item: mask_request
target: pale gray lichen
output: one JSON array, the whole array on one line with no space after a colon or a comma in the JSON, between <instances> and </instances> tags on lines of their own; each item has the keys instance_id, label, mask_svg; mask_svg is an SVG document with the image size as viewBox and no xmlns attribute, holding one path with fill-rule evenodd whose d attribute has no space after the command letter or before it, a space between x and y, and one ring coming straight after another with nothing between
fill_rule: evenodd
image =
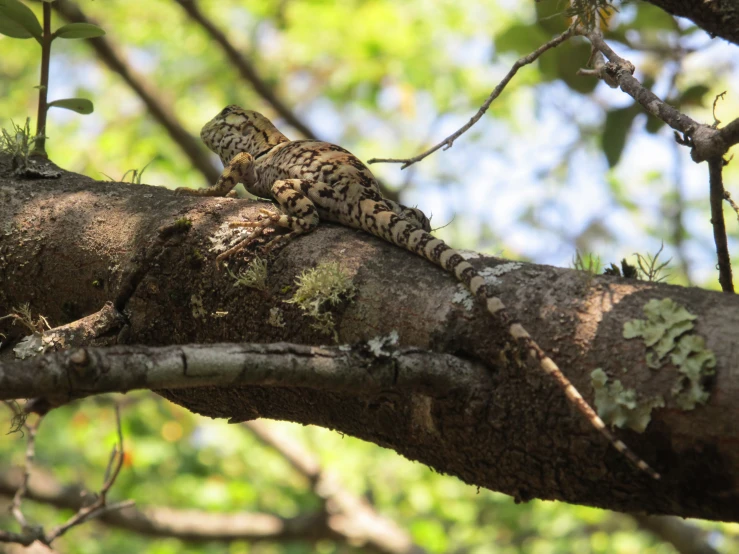
<instances>
[{"instance_id":1,"label":"pale gray lichen","mask_svg":"<svg viewBox=\"0 0 739 554\"><path fill-rule=\"evenodd\" d=\"M21 360L43 354L54 346L51 338L40 333L34 333L25 337L13 348L16 358L21 359Z\"/></svg>"},{"instance_id":2,"label":"pale gray lichen","mask_svg":"<svg viewBox=\"0 0 739 554\"><path fill-rule=\"evenodd\" d=\"M523 264L516 262L508 262L492 267L486 267L477 272L484 280L487 285L499 286L502 283L499 277L513 271L520 269ZM475 303L475 298L463 284L458 284L455 292L452 298L453 303L460 304L467 310L472 310Z\"/></svg>"},{"instance_id":3,"label":"pale gray lichen","mask_svg":"<svg viewBox=\"0 0 739 554\"><path fill-rule=\"evenodd\" d=\"M493 267L486 267L479 271L480 276L484 279L487 284L492 285L499 285L501 282L500 277L506 274L519 269L524 265L518 262L508 262L506 263L500 264Z\"/></svg>"},{"instance_id":4,"label":"pale gray lichen","mask_svg":"<svg viewBox=\"0 0 739 554\"><path fill-rule=\"evenodd\" d=\"M279 328L285 328L285 323L282 317L282 311L277 307L271 308L269 313L268 324L274 327Z\"/></svg>"},{"instance_id":5,"label":"pale gray lichen","mask_svg":"<svg viewBox=\"0 0 739 554\"><path fill-rule=\"evenodd\" d=\"M200 295L192 294L191 297L192 316L197 319L206 319L207 313L203 306L202 299Z\"/></svg>"},{"instance_id":6,"label":"pale gray lichen","mask_svg":"<svg viewBox=\"0 0 739 554\"><path fill-rule=\"evenodd\" d=\"M632 389L625 389L619 379L610 383L606 374L600 367L591 373L591 382L595 391L595 399L594 403L598 414L605 423L619 427L628 427L640 433L644 432L651 418L652 409L665 406L663 396L658 396L652 399L638 401L636 391Z\"/></svg>"},{"instance_id":7,"label":"pale gray lichen","mask_svg":"<svg viewBox=\"0 0 739 554\"><path fill-rule=\"evenodd\" d=\"M319 264L316 268L304 271L296 280L297 288L293 297L283 302L295 304L309 317L315 320L311 327L326 334L334 333L334 340L338 339L332 314L324 310L327 305L337 305L343 300L351 300L356 292L350 277L345 273L336 261L323 264Z\"/></svg>"},{"instance_id":8,"label":"pale gray lichen","mask_svg":"<svg viewBox=\"0 0 739 554\"><path fill-rule=\"evenodd\" d=\"M457 251L463 259L468 261L472 259L482 258L481 257L483 256L479 252L471 250L467 250L462 249L458 250Z\"/></svg>"},{"instance_id":9,"label":"pale gray lichen","mask_svg":"<svg viewBox=\"0 0 739 554\"><path fill-rule=\"evenodd\" d=\"M703 383L706 377L715 373L716 358L713 352L706 348L704 339L693 332L695 316L669 298L665 298L661 300L652 299L643 307L647 320L632 320L624 324L623 336L628 339L641 337L647 349L646 361L649 368L656 370L664 366L668 361L677 368L679 375L672 388L671 392L679 406L684 410L693 410L697 404L705 404L710 394L705 389Z\"/></svg>"},{"instance_id":10,"label":"pale gray lichen","mask_svg":"<svg viewBox=\"0 0 739 554\"><path fill-rule=\"evenodd\" d=\"M399 339L399 335L397 331L393 330L388 335L374 338L367 342L370 352L376 357L388 357L393 355L393 351L386 351L385 347L398 345Z\"/></svg>"},{"instance_id":11,"label":"pale gray lichen","mask_svg":"<svg viewBox=\"0 0 739 554\"><path fill-rule=\"evenodd\" d=\"M466 310L471 310L474 305L474 298L468 289L462 284L458 284L457 289L454 294L452 298L452 302L457 304L461 304Z\"/></svg>"}]
</instances>

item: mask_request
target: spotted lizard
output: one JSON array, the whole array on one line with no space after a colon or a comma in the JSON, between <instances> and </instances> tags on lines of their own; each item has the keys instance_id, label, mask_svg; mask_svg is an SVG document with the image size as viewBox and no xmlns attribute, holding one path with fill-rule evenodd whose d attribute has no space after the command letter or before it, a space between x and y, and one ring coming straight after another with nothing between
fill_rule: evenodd
<instances>
[{"instance_id":1,"label":"spotted lizard","mask_svg":"<svg viewBox=\"0 0 739 554\"><path fill-rule=\"evenodd\" d=\"M361 229L427 259L455 276L485 307L490 314L501 321L513 339L525 349L563 390L567 398L596 429L623 455L637 467L658 480L660 475L615 436L553 361L533 339L520 323L509 314L500 298L490 292L481 276L461 254L430 233L430 221L420 210L407 207L382 197L376 180L371 172L358 158L339 146L315 140L289 140L264 115L232 105L225 108L201 130L201 138L210 149L220 156L225 168L215 185L205 189L178 188L177 194L208 196L225 196L240 182L254 196L275 200L279 205L279 213L262 210L262 217L256 221L244 221L233 225L255 229L249 237L217 257L217 263L232 256L256 240L268 229L284 228L290 232L273 237L264 247L269 249L294 237L314 230L321 220L335 222L353 228Z\"/></svg>"}]
</instances>

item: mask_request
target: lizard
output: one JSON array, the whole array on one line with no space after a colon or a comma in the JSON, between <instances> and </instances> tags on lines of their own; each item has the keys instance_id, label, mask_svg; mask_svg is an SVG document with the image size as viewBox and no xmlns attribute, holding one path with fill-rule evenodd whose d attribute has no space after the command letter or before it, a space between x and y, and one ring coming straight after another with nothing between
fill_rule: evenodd
<instances>
[{"instance_id":1,"label":"lizard","mask_svg":"<svg viewBox=\"0 0 739 554\"><path fill-rule=\"evenodd\" d=\"M560 369L517 320L510 315L501 299L489 291L483 278L459 252L431 234L430 222L420 209L407 207L383 197L373 174L359 159L340 146L312 139L291 141L262 114L230 104L202 128L201 137L204 143L219 156L225 167L215 185L204 189L177 188L176 194L204 196L226 196L239 182L254 196L277 201L279 212L260 210L260 219L233 223L231 227L245 227L255 229L251 235L217 257L217 264L242 250L267 231L283 228L289 232L270 239L263 249L270 249L299 235L310 232L323 220L362 230L427 259L456 277L482 304L492 316L498 318L514 341L521 346L560 387L571 404L624 456L635 466L657 480L661 476L609 430L602 420Z\"/></svg>"}]
</instances>

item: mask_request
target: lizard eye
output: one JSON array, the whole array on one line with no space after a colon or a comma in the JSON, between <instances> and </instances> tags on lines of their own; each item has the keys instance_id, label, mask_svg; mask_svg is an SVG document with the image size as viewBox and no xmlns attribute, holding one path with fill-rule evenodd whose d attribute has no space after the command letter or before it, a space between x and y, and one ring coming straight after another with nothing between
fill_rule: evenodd
<instances>
[{"instance_id":1,"label":"lizard eye","mask_svg":"<svg viewBox=\"0 0 739 554\"><path fill-rule=\"evenodd\" d=\"M231 106L227 106L220 112L218 117L224 117L229 114L231 110Z\"/></svg>"}]
</instances>

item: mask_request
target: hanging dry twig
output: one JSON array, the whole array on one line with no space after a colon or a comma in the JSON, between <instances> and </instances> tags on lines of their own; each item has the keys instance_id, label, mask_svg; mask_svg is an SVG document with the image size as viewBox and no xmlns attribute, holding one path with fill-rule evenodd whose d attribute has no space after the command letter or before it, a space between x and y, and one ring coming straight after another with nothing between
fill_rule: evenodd
<instances>
[{"instance_id":1,"label":"hanging dry twig","mask_svg":"<svg viewBox=\"0 0 739 554\"><path fill-rule=\"evenodd\" d=\"M107 494L117 479L124 460L123 437L119 411L117 405L115 412L118 438L118 442L113 448L105 474L104 484L91 503L84 505L70 518L64 523L54 528L50 533L46 534L42 526L29 524L22 512L21 507L22 501L28 492L28 484L35 454L35 439L37 431L43 416L39 417L33 425L24 424L24 428L28 433L23 479L13 498L11 510L14 517L21 527L22 533L13 533L0 530L0 542L17 543L27 546L37 541L48 546L56 539L72 528L110 511L122 509L133 505L134 501L125 501L110 505L107 504Z\"/></svg>"}]
</instances>

